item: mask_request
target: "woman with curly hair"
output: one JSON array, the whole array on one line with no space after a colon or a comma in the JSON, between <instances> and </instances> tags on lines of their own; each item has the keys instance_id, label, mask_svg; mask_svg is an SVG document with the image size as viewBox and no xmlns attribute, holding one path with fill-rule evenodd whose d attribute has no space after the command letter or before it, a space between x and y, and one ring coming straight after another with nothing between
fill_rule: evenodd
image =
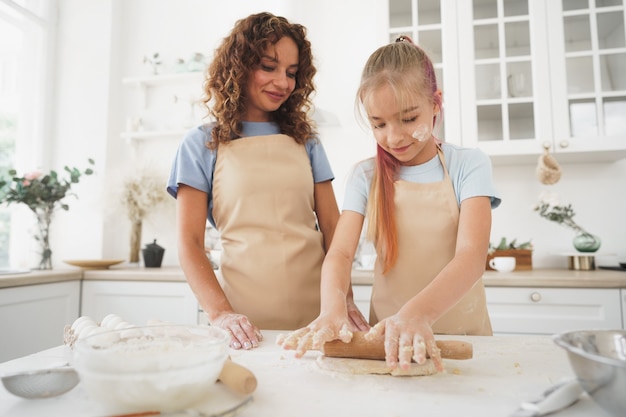
<instances>
[{"instance_id":1,"label":"woman with curly hair","mask_svg":"<svg viewBox=\"0 0 626 417\"><path fill-rule=\"evenodd\" d=\"M269 13L258 13L238 21L216 51L205 81L205 103L214 121L191 130L180 144L168 182L168 192L177 199L177 218L179 257L183 271L211 324L228 330L231 334L231 347L248 349L257 346L262 337L259 329L295 329L307 324L319 314L321 264L332 237L339 213L331 182L334 177L324 150L309 116L316 72L305 27ZM206 219L219 231L223 249L219 281L206 255L204 245ZM356 309L350 295L348 303Z\"/></svg>"}]
</instances>

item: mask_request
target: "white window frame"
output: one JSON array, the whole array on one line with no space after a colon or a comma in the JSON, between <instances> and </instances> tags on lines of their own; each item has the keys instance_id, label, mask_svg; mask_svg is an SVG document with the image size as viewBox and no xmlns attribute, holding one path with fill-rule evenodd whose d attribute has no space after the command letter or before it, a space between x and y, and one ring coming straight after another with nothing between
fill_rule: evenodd
<instances>
[{"instance_id":1,"label":"white window frame","mask_svg":"<svg viewBox=\"0 0 626 417\"><path fill-rule=\"evenodd\" d=\"M18 129L12 166L20 173L39 169L45 171L51 166L53 151L52 101L55 83L54 64L58 7L58 0L0 0L0 23L4 25L8 24L23 30L26 35L22 51L37 51L37 53L25 53L19 61L16 81L20 88L18 95ZM0 264L0 269L14 269L31 268L37 265L37 247L33 237L34 217L28 208L21 204L12 204L8 207L3 204L0 209L10 212L9 239L9 256L8 265Z\"/></svg>"}]
</instances>

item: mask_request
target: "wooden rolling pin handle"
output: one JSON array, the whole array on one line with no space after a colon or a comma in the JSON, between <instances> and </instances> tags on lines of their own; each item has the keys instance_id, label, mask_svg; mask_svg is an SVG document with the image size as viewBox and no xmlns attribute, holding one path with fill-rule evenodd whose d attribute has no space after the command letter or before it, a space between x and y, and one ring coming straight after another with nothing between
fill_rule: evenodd
<instances>
[{"instance_id":1,"label":"wooden rolling pin handle","mask_svg":"<svg viewBox=\"0 0 626 417\"><path fill-rule=\"evenodd\" d=\"M347 343L337 340L325 343L322 352L329 357L337 357L381 360L385 360L384 342L382 339L368 340L364 337L365 332L354 332L351 342ZM470 359L473 357L473 347L471 343L461 341L449 340L436 340L442 358L459 360Z\"/></svg>"},{"instance_id":2,"label":"wooden rolling pin handle","mask_svg":"<svg viewBox=\"0 0 626 417\"><path fill-rule=\"evenodd\" d=\"M257 380L254 374L246 368L234 362L229 357L226 361L218 379L220 381L230 389L239 394L248 395L255 391L257 384Z\"/></svg>"}]
</instances>

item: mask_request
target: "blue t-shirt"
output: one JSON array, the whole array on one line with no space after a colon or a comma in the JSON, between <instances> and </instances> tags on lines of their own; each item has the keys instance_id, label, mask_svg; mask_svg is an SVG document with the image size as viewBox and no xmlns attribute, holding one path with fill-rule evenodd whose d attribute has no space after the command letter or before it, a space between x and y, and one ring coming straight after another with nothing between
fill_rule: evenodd
<instances>
[{"instance_id":1,"label":"blue t-shirt","mask_svg":"<svg viewBox=\"0 0 626 417\"><path fill-rule=\"evenodd\" d=\"M179 146L172 165L166 191L176 199L179 184L184 184L204 192L208 194L208 220L215 228L215 223L212 213L213 205L212 190L213 176L217 154L215 150L207 148L206 143L211 140L211 131L213 123L197 126L186 133ZM305 147L311 163L314 182L318 183L335 179L322 143L318 139L306 141ZM242 122L242 137L262 136L280 134L278 125L271 122Z\"/></svg>"},{"instance_id":2,"label":"blue t-shirt","mask_svg":"<svg viewBox=\"0 0 626 417\"><path fill-rule=\"evenodd\" d=\"M441 147L459 206L464 199L477 196L490 196L492 209L498 207L501 201L496 192L493 184L491 162L488 156L480 150L460 147L449 143L442 143ZM365 216L369 192L375 166L375 158L370 158L356 164L346 183L345 196L342 209L357 212ZM420 165L400 167L399 177L403 180L416 183L432 183L444 180L444 171L438 154L429 161Z\"/></svg>"}]
</instances>

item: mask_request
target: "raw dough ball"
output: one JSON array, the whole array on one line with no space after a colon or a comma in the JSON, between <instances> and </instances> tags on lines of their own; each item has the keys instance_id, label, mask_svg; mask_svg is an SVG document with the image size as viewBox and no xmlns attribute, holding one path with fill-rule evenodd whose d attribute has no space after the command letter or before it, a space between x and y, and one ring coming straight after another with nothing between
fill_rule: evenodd
<instances>
[{"instance_id":1,"label":"raw dough ball","mask_svg":"<svg viewBox=\"0 0 626 417\"><path fill-rule=\"evenodd\" d=\"M408 370L397 368L393 370L387 366L385 360L373 360L365 359L343 358L329 357L322 355L317 358L316 363L321 369L338 372L362 375L367 374L389 374L393 376L424 376L436 374L437 371L431 359L427 359L426 363L422 365L413 362Z\"/></svg>"}]
</instances>

